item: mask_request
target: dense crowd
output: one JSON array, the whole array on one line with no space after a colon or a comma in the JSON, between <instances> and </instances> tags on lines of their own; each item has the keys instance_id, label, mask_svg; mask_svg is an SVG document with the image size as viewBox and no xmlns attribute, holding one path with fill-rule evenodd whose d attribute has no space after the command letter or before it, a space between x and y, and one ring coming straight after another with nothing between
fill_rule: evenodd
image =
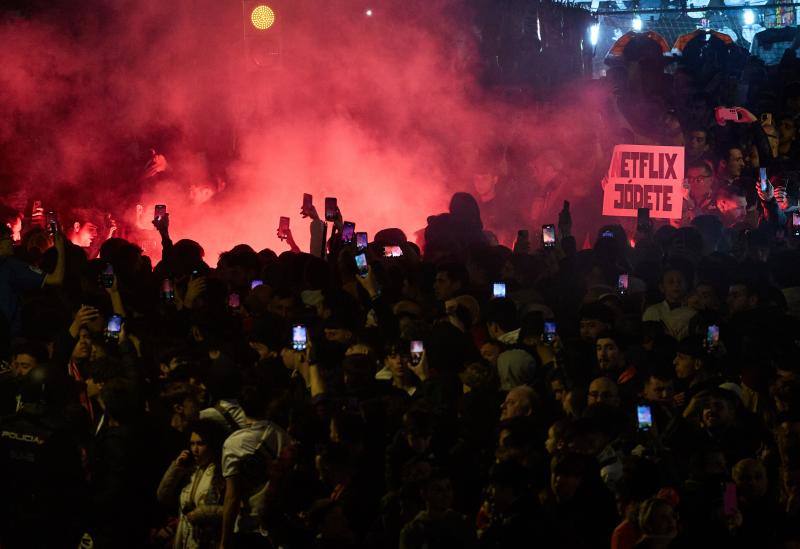
<instances>
[{"instance_id":1,"label":"dense crowd","mask_svg":"<svg viewBox=\"0 0 800 549\"><path fill-rule=\"evenodd\" d=\"M672 224L650 220L603 226L584 247L572 234L573 218L582 215L563 203L553 244L524 228L511 248L500 246L482 223L479 203L466 192L454 195L448 212L429 217L422 249L392 227L372 235L367 245L348 233L338 208L328 213L332 233L325 244L325 223L309 203L311 253L303 253L284 227L291 250L280 254L236 244L209 268L200 242L169 239L169 213L157 210L153 224L161 239L162 259L154 266L136 243L112 235L92 254L65 238L53 216L10 214L0 229L0 482L0 548L83 548L392 547L568 547L573 548L798 547L800 536L800 229L796 227L800 69L791 49L779 66L768 68L754 58L737 60L746 88L709 83L731 60L707 57L670 73L629 58L609 72L632 128L618 140L686 146L685 218ZM747 107L755 115L721 127L713 118L715 105Z\"/></svg>"}]
</instances>

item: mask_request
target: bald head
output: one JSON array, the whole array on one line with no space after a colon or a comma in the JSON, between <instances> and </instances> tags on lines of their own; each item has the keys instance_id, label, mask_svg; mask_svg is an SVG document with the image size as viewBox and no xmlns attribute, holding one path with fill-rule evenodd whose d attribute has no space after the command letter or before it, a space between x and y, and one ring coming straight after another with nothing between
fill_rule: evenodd
<instances>
[{"instance_id":1,"label":"bald head","mask_svg":"<svg viewBox=\"0 0 800 549\"><path fill-rule=\"evenodd\" d=\"M601 403L616 407L619 406L620 401L619 396L619 391L617 385L611 379L604 377L599 377L592 381L589 387L587 402L588 407L594 404Z\"/></svg>"},{"instance_id":2,"label":"bald head","mask_svg":"<svg viewBox=\"0 0 800 549\"><path fill-rule=\"evenodd\" d=\"M513 388L509 391L505 400L501 406L501 420L506 420L514 417L525 416L530 416L533 412L536 395L535 391L530 387L526 385L522 385Z\"/></svg>"}]
</instances>

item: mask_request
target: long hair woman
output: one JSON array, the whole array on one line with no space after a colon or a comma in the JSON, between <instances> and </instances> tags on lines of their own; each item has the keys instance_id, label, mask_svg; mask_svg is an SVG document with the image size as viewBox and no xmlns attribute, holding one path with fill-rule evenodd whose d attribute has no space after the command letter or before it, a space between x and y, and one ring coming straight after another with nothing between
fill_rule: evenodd
<instances>
[{"instance_id":1,"label":"long hair woman","mask_svg":"<svg viewBox=\"0 0 800 549\"><path fill-rule=\"evenodd\" d=\"M163 505L173 508L177 506L179 513L179 520L173 545L174 549L216 549L220 539L225 482L222 478L220 461L222 448L225 436L221 429L214 421L206 419L193 422L186 431L189 435L189 450L182 451L163 476L157 492L158 499Z\"/></svg>"}]
</instances>

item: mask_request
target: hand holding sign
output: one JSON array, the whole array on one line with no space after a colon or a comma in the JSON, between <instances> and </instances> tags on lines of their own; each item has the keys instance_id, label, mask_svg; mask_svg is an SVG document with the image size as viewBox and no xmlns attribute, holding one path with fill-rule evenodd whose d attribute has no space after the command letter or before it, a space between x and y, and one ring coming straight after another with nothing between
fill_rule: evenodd
<instances>
[{"instance_id":1,"label":"hand holding sign","mask_svg":"<svg viewBox=\"0 0 800 549\"><path fill-rule=\"evenodd\" d=\"M648 208L652 218L682 218L682 210L684 162L684 147L676 147L632 145L616 145L614 150L608 176L608 182L604 187L603 215L633 217L637 215L639 208Z\"/></svg>"}]
</instances>

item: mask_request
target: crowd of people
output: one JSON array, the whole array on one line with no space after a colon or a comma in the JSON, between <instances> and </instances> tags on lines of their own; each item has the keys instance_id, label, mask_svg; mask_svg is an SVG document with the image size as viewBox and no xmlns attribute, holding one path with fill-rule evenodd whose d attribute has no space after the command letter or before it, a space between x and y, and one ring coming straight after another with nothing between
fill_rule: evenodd
<instances>
[{"instance_id":1,"label":"crowd of people","mask_svg":"<svg viewBox=\"0 0 800 549\"><path fill-rule=\"evenodd\" d=\"M91 257L48 217L12 215L0 228L0 482L0 548L188 548L505 547L528 545L577 548L798 547L800 538L800 228L796 226L800 71L792 52L770 69L752 58L742 61L749 85L739 105L753 111L755 122L718 126L712 113L724 98L709 94L707 64L681 66L663 87L664 75L631 59L608 74L626 97L644 97L664 110L650 142L686 146L686 192L681 223L646 222L603 225L587 246L573 235L573 218L584 215L563 203L553 245L524 228L511 248L499 245L481 219L480 205L469 193L454 194L449 212L429 217L422 247L394 227L379 231L363 246L346 235L341 211L332 212L330 238L324 244L323 220L308 206L312 253L301 252L290 232L282 232L292 249L280 254L239 244L215 258L205 258L201 242L170 239L168 213L154 218L163 253L155 267L137 244L110 234ZM643 141L641 124L619 139ZM758 180L760 167L768 167L768 180Z\"/></svg>"}]
</instances>

